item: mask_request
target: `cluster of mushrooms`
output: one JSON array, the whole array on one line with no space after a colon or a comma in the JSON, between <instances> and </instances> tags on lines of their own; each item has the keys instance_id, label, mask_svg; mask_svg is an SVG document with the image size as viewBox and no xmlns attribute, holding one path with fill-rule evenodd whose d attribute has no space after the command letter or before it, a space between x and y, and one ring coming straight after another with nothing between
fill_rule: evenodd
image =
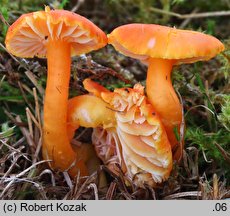
<instances>
[{"instance_id":1,"label":"cluster of mushrooms","mask_svg":"<svg viewBox=\"0 0 230 216\"><path fill-rule=\"evenodd\" d=\"M88 175L87 161L91 157L90 150L85 149L81 146L73 148L70 142L79 126L93 128L92 140L97 156L112 170L116 172L118 168L117 163L126 176L136 185L141 187L145 185L154 186L168 178L172 168L173 161L180 161L184 144L183 137L177 137L175 132L179 134L182 126L182 106L172 85L171 78L172 66L184 63L192 63L197 61L208 60L224 50L224 45L216 38L199 32L183 30L152 24L131 24L120 26L107 35L89 20L77 14L64 10L51 10L48 6L44 10L23 15L9 27L5 42L7 50L15 56L26 58L39 57L47 57L48 73L44 104L43 139L43 158L51 160L50 166L55 170L68 171L71 177L75 177L79 172L82 177ZM90 93L68 99L71 62L71 56L85 54L103 47L108 44L113 45L116 50L125 55L139 60L148 65L146 84L146 95L142 85L138 83L132 88L119 88L111 92L97 83L89 79L83 80L84 88Z\"/></svg>"}]
</instances>

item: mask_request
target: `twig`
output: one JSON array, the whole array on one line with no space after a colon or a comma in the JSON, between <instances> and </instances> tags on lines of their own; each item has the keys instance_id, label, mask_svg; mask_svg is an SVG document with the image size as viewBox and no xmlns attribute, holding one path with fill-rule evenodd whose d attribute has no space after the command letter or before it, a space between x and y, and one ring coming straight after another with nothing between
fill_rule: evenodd
<instances>
[{"instance_id":1,"label":"twig","mask_svg":"<svg viewBox=\"0 0 230 216\"><path fill-rule=\"evenodd\" d=\"M181 14L173 12L162 10L164 9L154 8L156 7L151 7L149 10L153 12L164 14L171 16L178 17L176 18L183 19L190 19L203 18L208 17L225 16L230 16L230 11L221 11L207 12L192 14Z\"/></svg>"},{"instance_id":2,"label":"twig","mask_svg":"<svg viewBox=\"0 0 230 216\"><path fill-rule=\"evenodd\" d=\"M189 18L185 19L180 25L179 28L183 28L181 29L186 28L184 27L188 25L188 24L192 19L193 18ZM197 8L195 8L192 12L191 14L195 14L200 10Z\"/></svg>"}]
</instances>

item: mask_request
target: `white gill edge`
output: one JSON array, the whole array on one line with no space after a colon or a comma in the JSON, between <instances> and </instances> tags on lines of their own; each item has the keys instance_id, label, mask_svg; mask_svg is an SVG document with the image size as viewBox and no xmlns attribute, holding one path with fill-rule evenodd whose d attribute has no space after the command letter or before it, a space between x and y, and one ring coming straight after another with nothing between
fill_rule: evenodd
<instances>
[{"instance_id":1,"label":"white gill edge","mask_svg":"<svg viewBox=\"0 0 230 216\"><path fill-rule=\"evenodd\" d=\"M74 38L74 42L76 42L82 44L86 44L92 41L93 39L86 37L77 37L79 38Z\"/></svg>"},{"instance_id":2,"label":"white gill edge","mask_svg":"<svg viewBox=\"0 0 230 216\"><path fill-rule=\"evenodd\" d=\"M31 52L32 53L34 54L32 54L33 56L36 52L37 54L37 49L41 49L41 44L38 44L36 45L31 48L31 46L25 46L17 48L16 47L17 51L18 52L20 53L24 56L31 56Z\"/></svg>"},{"instance_id":3,"label":"white gill edge","mask_svg":"<svg viewBox=\"0 0 230 216\"><path fill-rule=\"evenodd\" d=\"M15 43L19 43L24 46L24 44L27 45L34 44L42 42L38 40L32 40L23 38L15 37L14 41Z\"/></svg>"},{"instance_id":4,"label":"white gill edge","mask_svg":"<svg viewBox=\"0 0 230 216\"><path fill-rule=\"evenodd\" d=\"M142 124L142 129L144 130L138 131L134 130L133 128L132 130L132 126L136 125L135 126L135 130L139 125L139 124L134 123L136 122L132 122L132 124L127 123L123 123L118 121L117 124L118 127L125 132L129 134L141 136L150 136L156 132L158 128L157 126L153 125L149 125L147 122ZM145 126L149 126L146 130Z\"/></svg>"},{"instance_id":5,"label":"white gill edge","mask_svg":"<svg viewBox=\"0 0 230 216\"><path fill-rule=\"evenodd\" d=\"M156 148L157 147L155 141L152 136L145 136L141 135L140 138L142 141L151 147Z\"/></svg>"},{"instance_id":6,"label":"white gill edge","mask_svg":"<svg viewBox=\"0 0 230 216\"><path fill-rule=\"evenodd\" d=\"M72 34L72 37L79 37L87 33L88 32L80 29L78 29L78 31Z\"/></svg>"},{"instance_id":7,"label":"white gill edge","mask_svg":"<svg viewBox=\"0 0 230 216\"><path fill-rule=\"evenodd\" d=\"M128 114L126 111L123 115L123 113L117 113L116 116L118 121L125 123L125 122L129 122L133 121L134 117L135 119L135 113L137 108L138 107L134 106L129 110Z\"/></svg>"},{"instance_id":8,"label":"white gill edge","mask_svg":"<svg viewBox=\"0 0 230 216\"><path fill-rule=\"evenodd\" d=\"M41 33L33 24L32 20L30 19L26 19L26 22L28 25L35 33L36 34L42 39L44 38L44 35L42 34Z\"/></svg>"},{"instance_id":9,"label":"white gill edge","mask_svg":"<svg viewBox=\"0 0 230 216\"><path fill-rule=\"evenodd\" d=\"M165 170L164 168L156 166L156 165L151 163L151 162L147 160L145 163L148 163L144 165L141 163L139 163L139 160L141 156L139 155L138 155L127 146L124 145L123 147L122 145L124 153L125 154L127 155L129 160L136 165L136 166L144 171L149 172L151 174L162 175L162 172L164 175ZM136 156L136 158L135 158L130 155L135 154ZM146 158L142 158L145 160L146 160ZM158 168L159 170L155 169Z\"/></svg>"},{"instance_id":10,"label":"white gill edge","mask_svg":"<svg viewBox=\"0 0 230 216\"><path fill-rule=\"evenodd\" d=\"M38 39L38 35L36 33L35 34L33 30L33 33L29 33L28 31L23 28L19 30L19 32L20 34L32 39Z\"/></svg>"},{"instance_id":11,"label":"white gill edge","mask_svg":"<svg viewBox=\"0 0 230 216\"><path fill-rule=\"evenodd\" d=\"M71 35L78 27L79 26L76 26L72 27L68 27L67 30L61 33L61 39L63 39L63 38Z\"/></svg>"},{"instance_id":12,"label":"white gill edge","mask_svg":"<svg viewBox=\"0 0 230 216\"><path fill-rule=\"evenodd\" d=\"M58 25L56 36L58 38L60 38L61 33L63 26L63 21L61 21Z\"/></svg>"},{"instance_id":13,"label":"white gill edge","mask_svg":"<svg viewBox=\"0 0 230 216\"><path fill-rule=\"evenodd\" d=\"M137 149L130 148L132 147L128 144L128 140L132 141L129 139L125 139L125 136L134 136L129 134L128 134L118 129L117 132L122 144L122 146L125 145L127 145L132 151L138 155L139 155L146 158L149 161L157 166L164 168L167 168L169 164L169 160L167 158L167 153L158 154L156 149L154 147L154 142L152 138L152 145L148 145L150 144L145 142L147 140L143 139L143 136L138 136L139 140L149 146L153 149L154 153L154 155L146 153L141 153L136 150Z\"/></svg>"},{"instance_id":14,"label":"white gill edge","mask_svg":"<svg viewBox=\"0 0 230 216\"><path fill-rule=\"evenodd\" d=\"M53 37L53 30L50 23L50 22L49 18L46 22L47 26L51 39L55 39Z\"/></svg>"},{"instance_id":15,"label":"white gill edge","mask_svg":"<svg viewBox=\"0 0 230 216\"><path fill-rule=\"evenodd\" d=\"M141 55L135 54L131 52L124 47L119 43L116 41L113 43L116 48L122 53L127 56L137 59L141 60L142 61L147 59L148 57L145 55Z\"/></svg>"},{"instance_id":16,"label":"white gill edge","mask_svg":"<svg viewBox=\"0 0 230 216\"><path fill-rule=\"evenodd\" d=\"M129 147L133 152L140 156L144 158L148 158L150 157L155 158L157 157L157 153L156 149L146 144L141 140L139 136L131 135L124 132L118 129L117 132L118 132L118 136L120 139L123 147L123 145L125 145ZM148 150L144 149L145 150L139 150L139 149L137 145L138 144L134 145L138 142L138 143L142 143L138 145L146 145L146 149L147 147L149 148ZM140 140L133 140L137 138ZM129 143L133 143L133 145L131 144Z\"/></svg>"}]
</instances>

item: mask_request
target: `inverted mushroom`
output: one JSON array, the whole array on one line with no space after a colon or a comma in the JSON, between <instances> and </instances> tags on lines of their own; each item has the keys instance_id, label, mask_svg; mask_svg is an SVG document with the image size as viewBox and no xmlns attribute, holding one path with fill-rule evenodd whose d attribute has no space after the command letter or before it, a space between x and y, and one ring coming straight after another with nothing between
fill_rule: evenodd
<instances>
[{"instance_id":1,"label":"inverted mushroom","mask_svg":"<svg viewBox=\"0 0 230 216\"><path fill-rule=\"evenodd\" d=\"M92 94L75 97L71 99L68 106L68 122L74 129L74 125L88 127L94 127L92 139L96 152L103 162L116 172L117 170L113 163L118 163L127 177L131 179L138 186L142 187L146 184L153 186L167 179L172 169L172 154L170 144L163 126L158 116L144 94L144 87L137 83L133 88L125 88L115 89L114 92L110 92L98 84L88 79L84 80L84 87ZM93 107L88 104L95 104ZM75 101L80 104L75 105Z\"/></svg>"},{"instance_id":2,"label":"inverted mushroom","mask_svg":"<svg viewBox=\"0 0 230 216\"><path fill-rule=\"evenodd\" d=\"M127 24L119 27L113 30L111 34L108 35L108 43L113 45L115 49L123 54L140 60L148 64L148 68L146 84L146 91L148 98L154 109L158 112L165 127L169 140L174 151L174 157L177 161L181 158L183 146L180 145L175 135L175 128L179 134L179 130L182 120L182 110L181 105L172 85L171 78L172 66L184 63L192 63L198 61L208 60L224 50L224 45L217 39L215 37L198 32L185 30L180 30L173 28L152 24Z\"/></svg>"},{"instance_id":3,"label":"inverted mushroom","mask_svg":"<svg viewBox=\"0 0 230 216\"><path fill-rule=\"evenodd\" d=\"M43 158L52 160L52 167L62 171L70 169L70 173L73 177L80 169L81 175L85 175L87 171L81 157L74 152L70 144L67 132L67 106L70 74L71 56L80 55L100 48L106 45L107 41L106 35L99 28L86 18L71 12L63 10L50 10L49 7L45 7L45 11L40 11L22 15L18 20L9 27L5 41L7 50L15 56L26 58L36 57L47 57L48 73L44 104L43 146Z\"/></svg>"}]
</instances>

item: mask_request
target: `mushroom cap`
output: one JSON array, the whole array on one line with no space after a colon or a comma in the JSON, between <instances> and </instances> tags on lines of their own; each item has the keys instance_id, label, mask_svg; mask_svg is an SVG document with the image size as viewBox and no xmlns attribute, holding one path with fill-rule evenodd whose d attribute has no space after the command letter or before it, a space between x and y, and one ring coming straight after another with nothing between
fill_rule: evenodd
<instances>
[{"instance_id":1,"label":"mushroom cap","mask_svg":"<svg viewBox=\"0 0 230 216\"><path fill-rule=\"evenodd\" d=\"M203 33L187 30L181 30L174 28L152 24L128 24L119 27L113 30L111 34L108 35L108 43L113 45L115 49L125 55L144 61L148 60L149 57L154 58L171 59L175 60L175 64L186 63L190 63L202 60L208 60L224 50L224 46L219 40L212 36Z\"/></svg>"},{"instance_id":2,"label":"mushroom cap","mask_svg":"<svg viewBox=\"0 0 230 216\"><path fill-rule=\"evenodd\" d=\"M87 53L93 50L96 50L106 45L107 43L107 38L104 32L89 20L75 13L64 10L51 10L46 6L45 11L41 11L25 14L18 18L9 28L7 33L5 42L7 50L15 56L27 58L36 56L41 57L46 57L47 50L45 45L51 40L57 40L66 41L70 43L71 47L71 56L79 55Z\"/></svg>"}]
</instances>

